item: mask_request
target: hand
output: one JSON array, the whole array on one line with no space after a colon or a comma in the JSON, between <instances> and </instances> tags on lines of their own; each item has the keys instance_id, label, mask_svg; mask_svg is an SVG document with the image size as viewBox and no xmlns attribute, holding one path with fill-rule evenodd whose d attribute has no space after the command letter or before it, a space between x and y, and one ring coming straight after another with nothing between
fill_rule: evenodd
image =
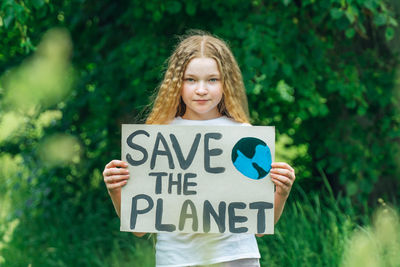
<instances>
[{"instance_id":1,"label":"hand","mask_svg":"<svg viewBox=\"0 0 400 267\"><path fill-rule=\"evenodd\" d=\"M122 187L123 186L127 183L127 179L129 179L129 173L128 168L127 170L128 165L126 162L118 160L113 160L107 164L103 172L104 181L107 188L110 193L117 191L120 191Z\"/></svg>"},{"instance_id":2,"label":"hand","mask_svg":"<svg viewBox=\"0 0 400 267\"><path fill-rule=\"evenodd\" d=\"M289 194L291 190L293 184L295 180L295 172L293 168L289 165L287 163L281 162L271 163L271 167L270 173L272 182L275 184L276 188L276 193L282 196L287 197Z\"/></svg>"}]
</instances>

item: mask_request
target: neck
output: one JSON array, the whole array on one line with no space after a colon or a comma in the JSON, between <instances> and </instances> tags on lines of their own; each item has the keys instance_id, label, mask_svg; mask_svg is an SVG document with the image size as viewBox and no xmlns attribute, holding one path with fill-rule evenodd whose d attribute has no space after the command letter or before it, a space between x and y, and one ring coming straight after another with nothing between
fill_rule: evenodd
<instances>
[{"instance_id":1,"label":"neck","mask_svg":"<svg viewBox=\"0 0 400 267\"><path fill-rule=\"evenodd\" d=\"M208 120L215 119L223 116L220 113L219 112L215 114L209 114L205 115L199 114L193 114L186 112L182 117L183 119L192 120Z\"/></svg>"}]
</instances>

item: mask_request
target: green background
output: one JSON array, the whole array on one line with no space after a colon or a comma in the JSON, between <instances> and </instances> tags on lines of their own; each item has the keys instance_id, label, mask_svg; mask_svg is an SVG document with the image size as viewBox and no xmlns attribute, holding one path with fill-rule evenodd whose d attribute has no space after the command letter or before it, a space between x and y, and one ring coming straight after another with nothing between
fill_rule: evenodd
<instances>
[{"instance_id":1,"label":"green background","mask_svg":"<svg viewBox=\"0 0 400 267\"><path fill-rule=\"evenodd\" d=\"M400 196L400 123L400 95L398 78L399 44L398 22L400 5L397 1L366 0L198 1L154 1L36 0L26 1L2 0L0 7L0 266L154 266L153 237L137 239L128 234L119 232L119 224L102 179L103 166L112 159L120 158L120 132L122 123L139 123L144 121L178 36L192 29L205 30L220 37L228 42L241 68L249 101L251 122L256 125L275 125L277 132L277 160L286 161L296 168L297 179L281 220L276 227L276 235L258 238L263 266L398 266L400 259L394 254L400 243L397 215L388 206L397 209ZM373 219L374 210L379 206L392 215L383 220ZM386 222L391 225L385 233L379 231ZM354 251L350 258L346 251Z\"/></svg>"}]
</instances>

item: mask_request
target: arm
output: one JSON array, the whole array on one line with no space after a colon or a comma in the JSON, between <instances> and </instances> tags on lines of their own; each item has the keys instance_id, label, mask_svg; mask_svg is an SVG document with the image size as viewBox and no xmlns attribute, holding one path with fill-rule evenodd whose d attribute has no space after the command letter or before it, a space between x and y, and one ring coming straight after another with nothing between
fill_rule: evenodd
<instances>
[{"instance_id":1,"label":"arm","mask_svg":"<svg viewBox=\"0 0 400 267\"><path fill-rule=\"evenodd\" d=\"M277 223L279 219L282 214L286 201L288 196L286 196L286 197L276 193L274 195L274 224L276 224Z\"/></svg>"},{"instance_id":2,"label":"arm","mask_svg":"<svg viewBox=\"0 0 400 267\"><path fill-rule=\"evenodd\" d=\"M115 211L120 218L121 208L121 188L126 184L129 177L128 164L125 162L117 160L113 160L107 164L103 172L104 181L113 204ZM134 232L133 234L140 237L147 233L142 233Z\"/></svg>"},{"instance_id":3,"label":"arm","mask_svg":"<svg viewBox=\"0 0 400 267\"><path fill-rule=\"evenodd\" d=\"M280 162L272 163L271 166L272 167L270 173L272 182L276 185L276 190L274 196L274 224L277 223L283 211L285 204L290 192L295 179L295 172L293 168L286 163ZM256 236L260 237L264 234L258 234Z\"/></svg>"}]
</instances>

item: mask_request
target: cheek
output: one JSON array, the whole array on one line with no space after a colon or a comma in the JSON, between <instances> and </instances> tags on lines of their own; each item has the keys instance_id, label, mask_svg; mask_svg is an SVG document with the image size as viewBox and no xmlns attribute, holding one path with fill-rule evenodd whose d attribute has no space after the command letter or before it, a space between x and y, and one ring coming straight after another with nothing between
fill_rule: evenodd
<instances>
[{"instance_id":1,"label":"cheek","mask_svg":"<svg viewBox=\"0 0 400 267\"><path fill-rule=\"evenodd\" d=\"M212 93L214 97L214 98L219 99L219 101L221 100L223 95L223 91L221 86L215 86L212 91Z\"/></svg>"},{"instance_id":2,"label":"cheek","mask_svg":"<svg viewBox=\"0 0 400 267\"><path fill-rule=\"evenodd\" d=\"M182 99L185 104L186 104L187 100L190 96L190 86L184 85L182 86L181 95Z\"/></svg>"}]
</instances>

